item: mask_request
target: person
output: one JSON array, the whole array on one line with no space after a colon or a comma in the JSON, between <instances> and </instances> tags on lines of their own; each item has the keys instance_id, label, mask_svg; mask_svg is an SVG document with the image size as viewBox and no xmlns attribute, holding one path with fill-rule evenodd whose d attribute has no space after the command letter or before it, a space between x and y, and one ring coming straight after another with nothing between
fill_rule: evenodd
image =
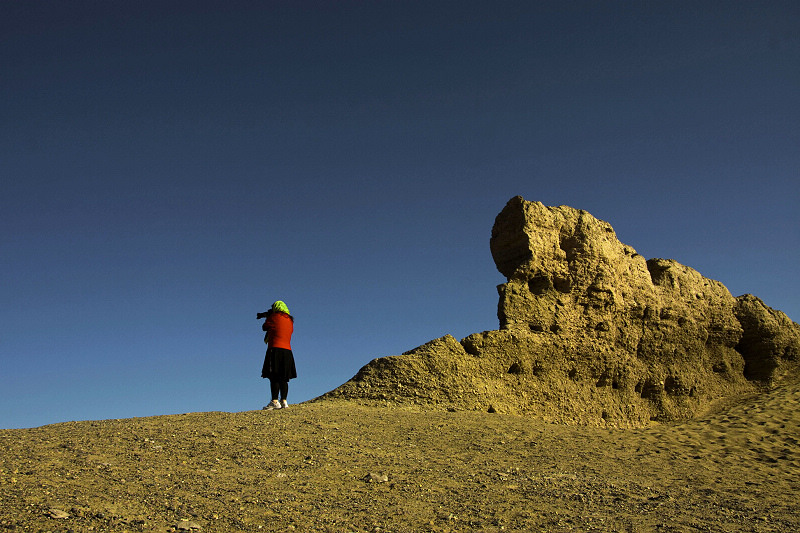
<instances>
[{"instance_id":1,"label":"person","mask_svg":"<svg viewBox=\"0 0 800 533\"><path fill-rule=\"evenodd\" d=\"M266 332L264 340L268 346L262 368L261 377L270 379L271 402L263 408L268 410L286 408L288 407L288 388L289 380L297 377L295 363L291 346L291 339L294 319L285 303L279 300L273 303L271 308L266 314L266 318L261 329Z\"/></svg>"}]
</instances>

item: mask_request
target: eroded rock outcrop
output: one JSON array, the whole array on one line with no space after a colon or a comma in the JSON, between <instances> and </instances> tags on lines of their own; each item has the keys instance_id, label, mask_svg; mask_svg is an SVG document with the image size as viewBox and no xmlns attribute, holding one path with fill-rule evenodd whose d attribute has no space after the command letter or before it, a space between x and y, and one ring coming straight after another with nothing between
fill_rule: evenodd
<instances>
[{"instance_id":1,"label":"eroded rock outcrop","mask_svg":"<svg viewBox=\"0 0 800 533\"><path fill-rule=\"evenodd\" d=\"M453 409L483 409L530 414L549 421L584 424L612 424L625 427L645 425L652 420L682 420L704 412L713 401L748 392L794 370L800 354L800 327L750 294L735 299L723 285L674 260L646 259L618 240L611 225L583 211L564 206L550 207L515 196L496 218L489 246L498 269L509 281L499 286L498 330L473 334L459 341L448 335L399 356L377 358L361 369L353 379L322 398L341 397L371 402L412 403L442 406Z\"/></svg>"}]
</instances>

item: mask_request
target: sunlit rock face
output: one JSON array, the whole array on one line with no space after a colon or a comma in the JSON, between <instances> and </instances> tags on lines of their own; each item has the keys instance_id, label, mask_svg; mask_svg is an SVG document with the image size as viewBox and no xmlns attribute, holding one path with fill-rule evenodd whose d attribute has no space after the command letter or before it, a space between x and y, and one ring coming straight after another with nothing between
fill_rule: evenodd
<instances>
[{"instance_id":1,"label":"sunlit rock face","mask_svg":"<svg viewBox=\"0 0 800 533\"><path fill-rule=\"evenodd\" d=\"M653 420L683 420L705 412L715 400L751 391L788 373L795 373L800 347L800 327L750 294L735 299L724 285L672 260L642 258L633 248L619 241L611 225L584 211L565 206L553 207L515 197L497 214L489 245L497 268L508 280L499 287L498 330L472 334L460 341L446 335L400 356L378 358L364 367L352 380L323 397L390 403L408 403L459 409L481 409L530 415L554 422L628 427L645 425Z\"/></svg>"}]
</instances>

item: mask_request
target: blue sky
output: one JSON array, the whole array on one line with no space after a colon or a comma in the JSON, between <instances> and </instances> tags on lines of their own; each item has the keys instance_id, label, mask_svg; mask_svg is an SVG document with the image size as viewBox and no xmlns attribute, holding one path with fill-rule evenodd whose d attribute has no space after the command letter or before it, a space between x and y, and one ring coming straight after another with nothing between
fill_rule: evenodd
<instances>
[{"instance_id":1,"label":"blue sky","mask_svg":"<svg viewBox=\"0 0 800 533\"><path fill-rule=\"evenodd\" d=\"M269 384L259 376L264 349L257 313L282 298L297 318L293 343L300 377L291 383L290 402L311 399L343 383L372 358L398 354L447 333L458 337L498 327L496 285L505 281L493 265L488 242L494 218L512 196L584 209L613 225L620 239L646 257L672 258L724 283L734 295L751 293L800 321L800 215L800 5L796 2L564 2L382 1L378 2L36 1L0 2L0 362L0 428L28 427L70 420L120 418L201 411L246 411L266 404Z\"/></svg>"}]
</instances>

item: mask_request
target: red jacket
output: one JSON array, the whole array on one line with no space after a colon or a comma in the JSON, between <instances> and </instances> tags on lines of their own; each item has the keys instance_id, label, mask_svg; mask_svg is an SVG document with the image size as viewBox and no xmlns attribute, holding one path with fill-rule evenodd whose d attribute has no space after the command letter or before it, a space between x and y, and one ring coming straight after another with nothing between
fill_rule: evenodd
<instances>
[{"instance_id":1,"label":"red jacket","mask_svg":"<svg viewBox=\"0 0 800 533\"><path fill-rule=\"evenodd\" d=\"M270 312L262 326L262 330L267 331L267 341L269 347L286 349L291 350L291 336L293 332L293 320L291 316L282 312Z\"/></svg>"}]
</instances>

